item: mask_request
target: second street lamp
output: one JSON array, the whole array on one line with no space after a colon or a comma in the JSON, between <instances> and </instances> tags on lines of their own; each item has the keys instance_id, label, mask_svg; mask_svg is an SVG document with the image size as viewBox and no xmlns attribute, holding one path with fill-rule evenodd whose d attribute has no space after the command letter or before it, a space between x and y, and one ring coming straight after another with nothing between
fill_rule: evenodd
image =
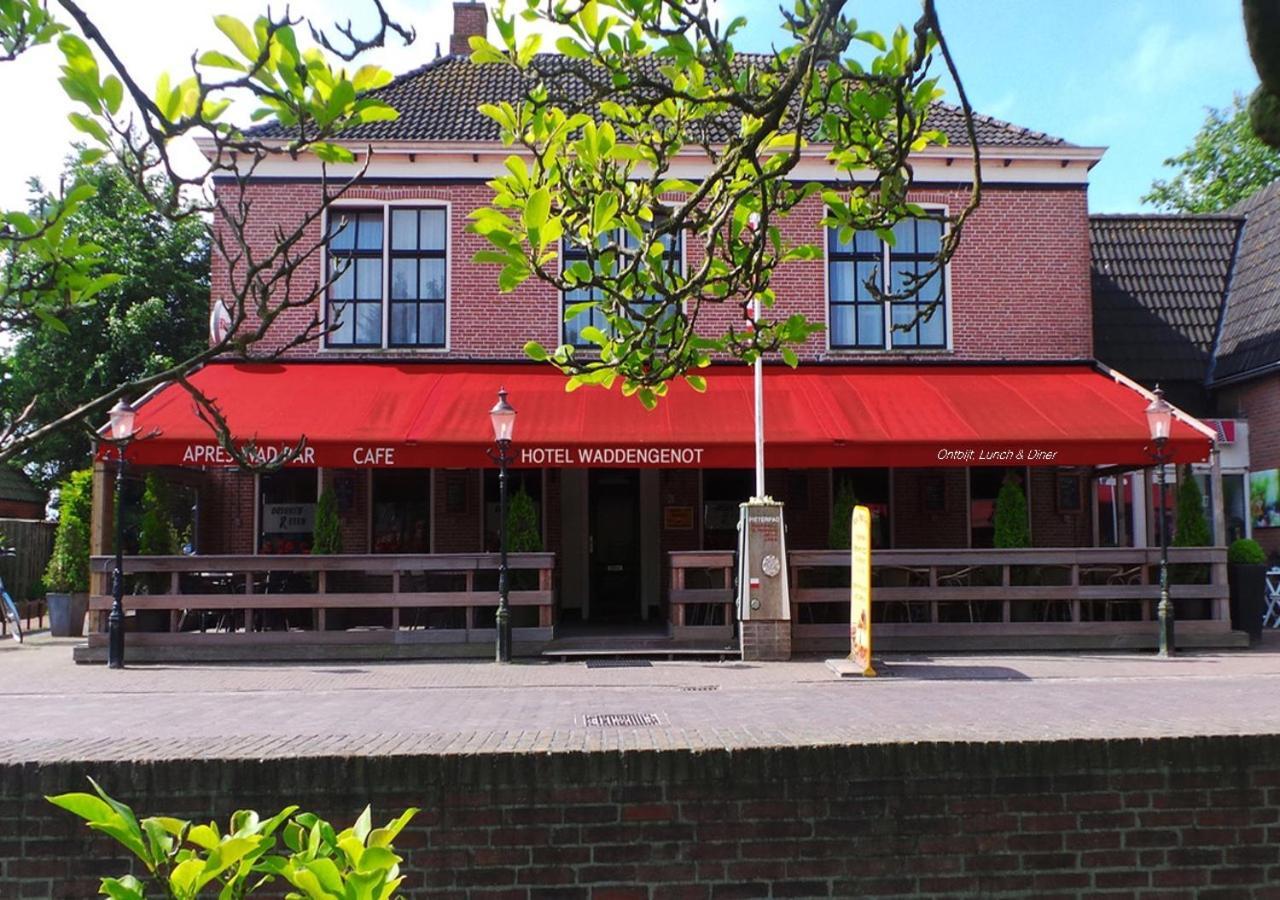
<instances>
[{"instance_id":1,"label":"second street lamp","mask_svg":"<svg viewBox=\"0 0 1280 900\"><path fill-rule=\"evenodd\" d=\"M115 523L116 527L115 562L112 578L112 606L108 616L108 667L114 669L124 668L123 553L124 530L123 525L123 496L126 447L135 435L134 424L137 411L122 398L109 412L111 437L107 440L117 449L117 469L115 483Z\"/></svg>"},{"instance_id":2,"label":"second street lamp","mask_svg":"<svg viewBox=\"0 0 1280 900\"><path fill-rule=\"evenodd\" d=\"M1168 569L1168 526L1166 514L1166 464L1169 459L1166 449L1172 422L1172 407L1165 401L1163 391L1157 386L1152 400L1145 411L1148 421L1150 434L1154 447L1153 456L1158 469L1159 501L1159 523L1161 543L1160 576L1160 596L1157 611L1159 633L1158 638L1158 656L1167 658L1174 654L1174 613L1169 596Z\"/></svg>"},{"instance_id":3,"label":"second street lamp","mask_svg":"<svg viewBox=\"0 0 1280 900\"><path fill-rule=\"evenodd\" d=\"M510 450L514 429L516 410L508 403L505 387L498 390L498 401L489 412L497 451L490 450L489 455L499 466L499 516L500 520L499 603L496 615L496 630L497 634L496 661L500 663L510 662L512 637L509 602L509 576L507 558L507 514L508 466L511 460Z\"/></svg>"}]
</instances>

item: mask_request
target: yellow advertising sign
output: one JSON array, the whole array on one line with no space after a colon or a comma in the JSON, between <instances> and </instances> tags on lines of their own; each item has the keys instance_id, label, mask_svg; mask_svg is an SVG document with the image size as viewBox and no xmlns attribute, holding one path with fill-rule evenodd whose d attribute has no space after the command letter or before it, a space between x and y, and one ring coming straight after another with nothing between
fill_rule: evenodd
<instances>
[{"instance_id":1,"label":"yellow advertising sign","mask_svg":"<svg viewBox=\"0 0 1280 900\"><path fill-rule=\"evenodd\" d=\"M859 505L853 509L851 524L851 648L850 659L864 676L872 677L877 674L872 667L871 576L871 519L868 507Z\"/></svg>"}]
</instances>

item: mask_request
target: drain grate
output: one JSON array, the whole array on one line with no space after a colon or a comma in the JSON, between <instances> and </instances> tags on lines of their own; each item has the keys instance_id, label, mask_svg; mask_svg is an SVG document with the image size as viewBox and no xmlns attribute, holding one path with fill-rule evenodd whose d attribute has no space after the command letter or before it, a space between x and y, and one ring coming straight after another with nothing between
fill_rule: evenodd
<instances>
[{"instance_id":1,"label":"drain grate","mask_svg":"<svg viewBox=\"0 0 1280 900\"><path fill-rule=\"evenodd\" d=\"M652 662L645 659L624 659L588 659L585 662L587 668L613 668L652 667Z\"/></svg>"},{"instance_id":2,"label":"drain grate","mask_svg":"<svg viewBox=\"0 0 1280 900\"><path fill-rule=\"evenodd\" d=\"M710 685L690 685L681 687L682 692L709 692L718 690L720 686L715 684Z\"/></svg>"},{"instance_id":3,"label":"drain grate","mask_svg":"<svg viewBox=\"0 0 1280 900\"><path fill-rule=\"evenodd\" d=\"M655 726L660 724L660 720L657 715L649 713L611 713L609 714L592 714L584 716L584 725L588 727L636 727Z\"/></svg>"}]
</instances>

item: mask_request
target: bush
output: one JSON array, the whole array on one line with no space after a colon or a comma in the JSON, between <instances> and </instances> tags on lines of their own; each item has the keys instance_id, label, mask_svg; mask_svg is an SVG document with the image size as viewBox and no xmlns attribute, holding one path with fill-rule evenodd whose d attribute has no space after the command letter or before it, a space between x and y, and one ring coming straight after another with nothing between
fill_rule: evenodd
<instances>
[{"instance_id":1,"label":"bush","mask_svg":"<svg viewBox=\"0 0 1280 900\"><path fill-rule=\"evenodd\" d=\"M857 498L852 482L842 479L837 488L833 508L828 540L830 549L839 550L850 550L852 537L851 532L851 519L854 508L857 504Z\"/></svg>"},{"instance_id":2,"label":"bush","mask_svg":"<svg viewBox=\"0 0 1280 900\"><path fill-rule=\"evenodd\" d=\"M997 495L994 514L994 548L1023 548L1031 546L1027 502L1025 493L1014 477L1006 477Z\"/></svg>"},{"instance_id":3,"label":"bush","mask_svg":"<svg viewBox=\"0 0 1280 900\"><path fill-rule=\"evenodd\" d=\"M1198 480L1193 477L1189 466L1184 469L1178 491L1176 506L1175 530L1171 545L1185 547L1200 547L1212 545L1212 535L1204 511L1203 495L1199 487Z\"/></svg>"},{"instance_id":4,"label":"bush","mask_svg":"<svg viewBox=\"0 0 1280 900\"><path fill-rule=\"evenodd\" d=\"M49 591L60 593L83 593L89 590L89 536L92 513L92 469L84 469L71 473L59 488L59 519L53 550L44 578Z\"/></svg>"},{"instance_id":5,"label":"bush","mask_svg":"<svg viewBox=\"0 0 1280 900\"><path fill-rule=\"evenodd\" d=\"M393 899L402 880L398 868L403 859L394 852L392 842L419 809L411 808L382 828L372 828L370 807L366 807L353 826L339 832L321 818L292 806L265 820L252 810L235 811L224 833L215 822L195 825L188 821L161 816L138 819L131 808L110 796L90 778L95 793L69 793L45 799L85 820L90 828L109 835L144 863L146 881L130 875L103 878L100 893L116 900L145 900L148 887L159 889L150 895L180 900L194 900L199 897L240 898L280 878L298 890L287 893L288 898L355 897L382 900Z\"/></svg>"},{"instance_id":6,"label":"bush","mask_svg":"<svg viewBox=\"0 0 1280 900\"><path fill-rule=\"evenodd\" d=\"M336 493L331 487L325 489L319 496L315 513L314 536L311 553L317 555L336 555L343 553L343 545L340 520L338 515Z\"/></svg>"},{"instance_id":7,"label":"bush","mask_svg":"<svg viewBox=\"0 0 1280 900\"><path fill-rule=\"evenodd\" d=\"M139 540L139 552L144 555L173 555L178 552L179 542L178 531L172 519L168 486L156 473L150 473L145 477Z\"/></svg>"},{"instance_id":8,"label":"bush","mask_svg":"<svg viewBox=\"0 0 1280 900\"><path fill-rule=\"evenodd\" d=\"M508 548L511 553L532 552L541 552L543 548L541 530L536 507L527 491L522 487L510 498L508 512Z\"/></svg>"},{"instance_id":9,"label":"bush","mask_svg":"<svg viewBox=\"0 0 1280 900\"><path fill-rule=\"evenodd\" d=\"M1228 562L1234 564L1262 564L1266 562L1266 555L1258 542L1252 539L1243 538L1235 541L1228 547Z\"/></svg>"}]
</instances>

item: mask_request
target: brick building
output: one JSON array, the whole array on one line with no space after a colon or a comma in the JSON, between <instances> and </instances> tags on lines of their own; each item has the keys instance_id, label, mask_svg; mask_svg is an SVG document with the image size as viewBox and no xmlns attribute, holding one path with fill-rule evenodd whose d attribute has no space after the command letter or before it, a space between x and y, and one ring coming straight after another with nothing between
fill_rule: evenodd
<instances>
[{"instance_id":1,"label":"brick building","mask_svg":"<svg viewBox=\"0 0 1280 900\"><path fill-rule=\"evenodd\" d=\"M267 364L216 362L195 375L195 382L218 397L236 435L270 449L309 439L305 456L274 475L234 472L175 387L152 396L140 407L140 426L162 432L130 449L135 463L201 471L197 553L237 559L249 594L257 591L252 573L309 550L316 498L328 486L336 491L346 555L422 556L383 578L382 599L348 600L365 613L315 614L304 627L405 629L408 606L397 606L413 577L436 603L443 555L489 555L497 544L496 471L488 459L488 409L501 385L518 411L513 486L540 525L537 587L526 592L539 610L526 635L543 641L577 623L655 627L669 633L728 633L724 555L734 548L738 504L753 492L750 375L743 367L714 366L705 396L678 385L653 413L615 392L587 388L565 395L561 375L521 359L524 342L573 343L584 321L564 319L569 299L532 282L500 295L496 268L472 261L483 240L465 227L509 151L477 104L519 98L521 86L508 70L451 54L401 76L381 92L401 118L357 128L351 147L373 149L364 180L340 201L327 254L304 262L296 277L318 284L329 266L345 266L320 311L331 331ZM866 233L845 245L821 226L822 202L815 196L783 222L788 239L822 245L822 259L785 264L773 278L779 306L827 325L801 349L798 371L770 364L765 375L767 493L786 503L789 549L812 554L792 574L812 602L797 606L797 633L847 644L847 605L824 579L849 565L827 551L837 496L851 493L872 510L880 585L905 592L885 621L926 626L947 640L946 624L999 626L1033 644L1047 629L1129 617L1133 636L1150 630L1148 556L1113 556L1093 566L1075 551L1107 545L1139 551L1151 544L1143 494L1127 496L1123 529L1099 486L1150 464L1145 408L1152 396L1129 378L1095 362L1087 175L1103 152L980 115L984 191L959 250L933 286L944 299L933 316L904 332L890 328L901 311L863 296L862 281L930 255L967 197L970 149L957 109L937 103L930 119L950 140L915 157L912 199L927 216L899 224L893 248ZM248 189L261 233L292 223L319 203L319 163L305 158L264 162ZM1032 553L1050 547L1058 556L1026 558L1045 601L1010 599L1022 573L980 554L993 543L995 498L1011 478L1027 495ZM1179 412L1171 445L1181 461L1209 459L1212 430ZM457 614L415 613L413 621L484 636L492 593ZM482 6L456 3L454 51L486 24ZM1192 589L1187 604L1218 633L1224 597ZM235 271L215 255L211 299L225 295ZM283 348L312 315L300 309L271 339ZM822 179L828 163L817 149L799 165L799 177ZM1094 576L1121 587L1113 599L1080 587ZM942 585L961 592L942 602L908 592ZM464 578L467 592L486 586L485 562ZM333 591L338 572L310 580L306 591ZM673 264L697 264L697 247L672 250ZM230 629L260 630L253 608Z\"/></svg>"}]
</instances>

